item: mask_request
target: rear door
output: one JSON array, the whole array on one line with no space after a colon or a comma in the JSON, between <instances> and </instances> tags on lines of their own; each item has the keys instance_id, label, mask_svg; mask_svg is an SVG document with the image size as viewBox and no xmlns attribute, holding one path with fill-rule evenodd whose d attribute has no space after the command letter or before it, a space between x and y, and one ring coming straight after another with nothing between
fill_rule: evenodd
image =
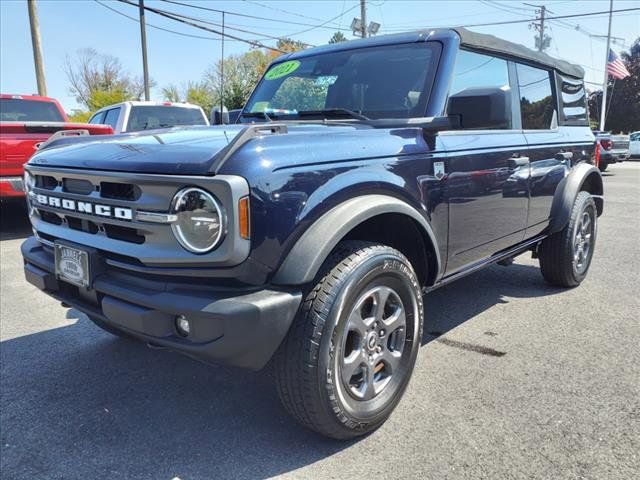
<instances>
[{"instance_id":1,"label":"rear door","mask_svg":"<svg viewBox=\"0 0 640 480\"><path fill-rule=\"evenodd\" d=\"M568 82L565 89L563 81L556 83L553 71L518 63L516 67L519 92L519 106L523 131L529 147L527 155L530 159L530 201L526 237L530 238L540 233L548 226L551 213L551 205L558 186L567 174L573 164L583 159L592 148L593 138L587 125L580 125L580 118L582 114L586 123L586 102L583 89L577 88L578 83ZM563 105L568 107L559 112L558 94L563 95ZM559 117L565 125L558 126Z\"/></svg>"},{"instance_id":2,"label":"rear door","mask_svg":"<svg viewBox=\"0 0 640 480\"><path fill-rule=\"evenodd\" d=\"M510 124L501 129L483 130L459 130L440 133L440 137L447 151L445 189L449 207L449 233L447 274L453 273L476 261L480 260L522 241L527 218L529 168L526 156L527 148L526 141L519 124L519 119L514 116ZM468 88L497 87L513 90L513 68L507 60L474 52L461 50L458 54L449 96Z\"/></svg>"}]
</instances>

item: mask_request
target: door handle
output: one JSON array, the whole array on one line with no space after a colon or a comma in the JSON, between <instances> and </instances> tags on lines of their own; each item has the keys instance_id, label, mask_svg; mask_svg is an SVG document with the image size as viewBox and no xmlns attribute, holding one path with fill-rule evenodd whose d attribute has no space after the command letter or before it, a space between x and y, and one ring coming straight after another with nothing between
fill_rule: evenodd
<instances>
[{"instance_id":1,"label":"door handle","mask_svg":"<svg viewBox=\"0 0 640 480\"><path fill-rule=\"evenodd\" d=\"M517 156L519 157L510 157L508 163L509 168L512 169L528 165L530 161L529 157L521 156Z\"/></svg>"},{"instance_id":2,"label":"door handle","mask_svg":"<svg viewBox=\"0 0 640 480\"><path fill-rule=\"evenodd\" d=\"M559 152L555 155L555 159L560 161L571 160L573 157L573 152Z\"/></svg>"}]
</instances>

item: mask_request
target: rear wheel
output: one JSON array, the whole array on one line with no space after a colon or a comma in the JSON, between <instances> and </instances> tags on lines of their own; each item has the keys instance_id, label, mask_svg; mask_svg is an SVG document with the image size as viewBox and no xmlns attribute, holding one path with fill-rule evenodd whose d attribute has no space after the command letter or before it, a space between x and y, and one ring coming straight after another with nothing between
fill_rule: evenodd
<instances>
[{"instance_id":1,"label":"rear wheel","mask_svg":"<svg viewBox=\"0 0 640 480\"><path fill-rule=\"evenodd\" d=\"M409 381L417 356L422 332L423 308L420 287L410 263L400 252L387 246L360 242L343 242L328 259L311 291L307 296L274 360L278 391L285 408L303 425L331 438L344 439L365 434L380 426L389 416L399 401Z\"/></svg>"},{"instance_id":2,"label":"rear wheel","mask_svg":"<svg viewBox=\"0 0 640 480\"><path fill-rule=\"evenodd\" d=\"M597 231L597 210L594 200L588 192L581 191L575 199L569 222L564 229L546 238L541 244L539 253L540 265L543 276L550 284L566 287L574 287L581 283L586 276L593 256Z\"/></svg>"}]
</instances>

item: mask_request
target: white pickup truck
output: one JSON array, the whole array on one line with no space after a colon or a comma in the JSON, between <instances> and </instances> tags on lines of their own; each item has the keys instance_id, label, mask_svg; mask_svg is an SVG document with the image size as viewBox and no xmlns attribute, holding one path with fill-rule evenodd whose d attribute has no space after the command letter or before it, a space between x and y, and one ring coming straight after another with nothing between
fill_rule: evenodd
<instances>
[{"instance_id":1,"label":"white pickup truck","mask_svg":"<svg viewBox=\"0 0 640 480\"><path fill-rule=\"evenodd\" d=\"M101 108L89 120L89 124L104 124L111 125L115 133L123 133L187 125L209 125L209 122L201 107L187 103L143 101L128 101Z\"/></svg>"}]
</instances>

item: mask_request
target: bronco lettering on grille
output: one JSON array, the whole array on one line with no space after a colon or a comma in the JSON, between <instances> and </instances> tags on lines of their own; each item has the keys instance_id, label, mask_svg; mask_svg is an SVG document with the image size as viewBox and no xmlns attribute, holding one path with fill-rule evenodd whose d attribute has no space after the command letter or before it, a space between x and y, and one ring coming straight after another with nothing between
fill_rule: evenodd
<instances>
[{"instance_id":1,"label":"bronco lettering on grille","mask_svg":"<svg viewBox=\"0 0 640 480\"><path fill-rule=\"evenodd\" d=\"M40 194L34 194L30 192L30 198L40 205L70 211L86 214L122 220L132 220L133 216L132 209L124 207L117 207L74 200Z\"/></svg>"}]
</instances>

